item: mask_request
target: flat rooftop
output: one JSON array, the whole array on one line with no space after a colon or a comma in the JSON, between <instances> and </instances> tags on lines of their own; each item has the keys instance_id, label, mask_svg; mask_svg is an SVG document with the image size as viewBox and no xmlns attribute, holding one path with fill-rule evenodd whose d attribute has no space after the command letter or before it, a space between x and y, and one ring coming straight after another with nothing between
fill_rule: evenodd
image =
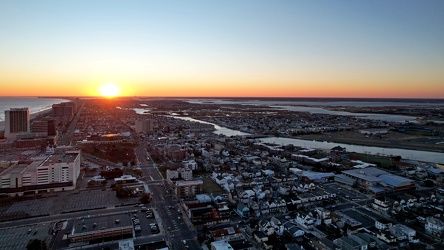
<instances>
[{"instance_id":1,"label":"flat rooftop","mask_svg":"<svg viewBox=\"0 0 444 250\"><path fill-rule=\"evenodd\" d=\"M0 174L4 175L11 174L13 175L16 174L20 174L24 172L28 169L29 170L35 169L44 161L42 160L36 160L34 161L20 161L15 165L10 166L8 169L4 170L5 171Z\"/></svg>"},{"instance_id":2,"label":"flat rooftop","mask_svg":"<svg viewBox=\"0 0 444 250\"><path fill-rule=\"evenodd\" d=\"M74 161L78 155L78 153L67 153L63 154L56 154L49 156L49 158L41 165L44 166L49 166L50 163L59 163L57 162L69 163Z\"/></svg>"},{"instance_id":3,"label":"flat rooftop","mask_svg":"<svg viewBox=\"0 0 444 250\"><path fill-rule=\"evenodd\" d=\"M109 215L94 217L85 217L80 219L76 219L74 222L72 234L73 235L91 232L98 231L102 231L110 229L115 229L125 227L132 227L132 223L130 215L127 213L123 213L121 214L117 214ZM115 220L119 220L118 224Z\"/></svg>"}]
</instances>

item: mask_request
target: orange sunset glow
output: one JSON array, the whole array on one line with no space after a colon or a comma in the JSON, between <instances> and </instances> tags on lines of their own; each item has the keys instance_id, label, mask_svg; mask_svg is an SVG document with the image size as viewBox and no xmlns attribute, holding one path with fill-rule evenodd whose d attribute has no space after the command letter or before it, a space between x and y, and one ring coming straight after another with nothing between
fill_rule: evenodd
<instances>
[{"instance_id":1,"label":"orange sunset glow","mask_svg":"<svg viewBox=\"0 0 444 250\"><path fill-rule=\"evenodd\" d=\"M116 84L112 83L106 83L102 85L99 90L100 94L101 95L105 97L115 97L119 95L120 93L120 89Z\"/></svg>"},{"instance_id":2,"label":"orange sunset glow","mask_svg":"<svg viewBox=\"0 0 444 250\"><path fill-rule=\"evenodd\" d=\"M151 2L132 4L111 1L107 9L96 3L70 4L61 2L42 4L32 3L0 3L1 42L0 73L1 96L93 96L114 97L118 96L231 97L345 97L444 98L444 32L443 4L386 5L382 3L332 3L328 6L311 2L295 3L258 3L254 1L217 3L191 7L180 1L171 6ZM418 18L404 15L414 10ZM102 87L106 82L113 82L115 87Z\"/></svg>"}]
</instances>

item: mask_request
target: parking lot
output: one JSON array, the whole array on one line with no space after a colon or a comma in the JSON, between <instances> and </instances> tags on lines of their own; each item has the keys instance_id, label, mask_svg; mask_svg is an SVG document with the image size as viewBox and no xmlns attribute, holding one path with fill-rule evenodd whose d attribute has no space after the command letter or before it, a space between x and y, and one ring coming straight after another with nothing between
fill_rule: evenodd
<instances>
[{"instance_id":1,"label":"parking lot","mask_svg":"<svg viewBox=\"0 0 444 250\"><path fill-rule=\"evenodd\" d=\"M20 227L0 229L0 249L26 249L26 246L30 240L35 239L45 240L48 247L49 246L52 236L48 235L48 231L52 225L43 224L39 225L36 225Z\"/></svg>"},{"instance_id":2,"label":"parking lot","mask_svg":"<svg viewBox=\"0 0 444 250\"><path fill-rule=\"evenodd\" d=\"M30 217L35 216L40 216L47 215L53 210L54 206L53 200L49 199L33 199L31 200L26 200L14 203L10 205L3 205L0 211L0 221L12 220L17 219Z\"/></svg>"},{"instance_id":3,"label":"parking lot","mask_svg":"<svg viewBox=\"0 0 444 250\"><path fill-rule=\"evenodd\" d=\"M66 201L66 205L63 212L69 212L82 210L87 209L94 209L105 208L111 205L112 201L115 197L114 192L110 192L98 190L91 190L93 191L82 192L75 194L70 195Z\"/></svg>"},{"instance_id":4,"label":"parking lot","mask_svg":"<svg viewBox=\"0 0 444 250\"><path fill-rule=\"evenodd\" d=\"M87 189L87 190L46 194L46 197L38 197L36 198L30 197L26 200L17 201L7 204L0 205L0 221L4 221L52 214L66 213L71 212L109 207L113 207L117 205L132 204L138 202L138 197L133 198L121 199L117 198L114 191L110 190L103 191L100 189Z\"/></svg>"},{"instance_id":5,"label":"parking lot","mask_svg":"<svg viewBox=\"0 0 444 250\"><path fill-rule=\"evenodd\" d=\"M135 230L135 236L137 237L143 235L147 235L156 234L160 233L160 227L158 224L154 211L152 213L148 212L148 214L153 214L153 216L149 216L145 210L146 209L141 209L138 207L132 211L131 214L132 216L133 226L135 229L138 224L140 226L140 230ZM157 227L158 231L153 229L152 228L153 225L157 225ZM135 223L135 220L138 220L137 223Z\"/></svg>"}]
</instances>

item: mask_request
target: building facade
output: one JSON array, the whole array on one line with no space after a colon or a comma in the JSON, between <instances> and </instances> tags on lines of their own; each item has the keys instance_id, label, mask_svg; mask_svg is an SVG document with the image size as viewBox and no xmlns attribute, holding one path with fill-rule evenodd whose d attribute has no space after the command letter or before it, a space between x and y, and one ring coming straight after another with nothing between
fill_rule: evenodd
<instances>
[{"instance_id":1,"label":"building facade","mask_svg":"<svg viewBox=\"0 0 444 250\"><path fill-rule=\"evenodd\" d=\"M30 117L29 108L13 108L5 111L5 137L9 139L15 139L17 134L18 133L25 132L29 132L30 130Z\"/></svg>"},{"instance_id":2,"label":"building facade","mask_svg":"<svg viewBox=\"0 0 444 250\"><path fill-rule=\"evenodd\" d=\"M65 103L53 104L52 106L53 117L72 117L76 111L76 103L72 102L63 102Z\"/></svg>"},{"instance_id":3,"label":"building facade","mask_svg":"<svg viewBox=\"0 0 444 250\"><path fill-rule=\"evenodd\" d=\"M51 155L42 160L34 160L20 161L14 164L0 174L1 183L0 184L0 194L11 196L21 196L27 194L33 194L45 192L55 192L75 189L77 179L80 173L80 163L81 155L79 151L67 153Z\"/></svg>"},{"instance_id":4,"label":"building facade","mask_svg":"<svg viewBox=\"0 0 444 250\"><path fill-rule=\"evenodd\" d=\"M144 119L146 120L136 120L135 127L135 129L136 133L151 134L153 131L153 120L149 119Z\"/></svg>"},{"instance_id":5,"label":"building facade","mask_svg":"<svg viewBox=\"0 0 444 250\"><path fill-rule=\"evenodd\" d=\"M177 181L175 184L174 188L174 192L177 198L194 198L196 194L200 194L202 192L203 182L202 180L194 180L190 181Z\"/></svg>"}]
</instances>

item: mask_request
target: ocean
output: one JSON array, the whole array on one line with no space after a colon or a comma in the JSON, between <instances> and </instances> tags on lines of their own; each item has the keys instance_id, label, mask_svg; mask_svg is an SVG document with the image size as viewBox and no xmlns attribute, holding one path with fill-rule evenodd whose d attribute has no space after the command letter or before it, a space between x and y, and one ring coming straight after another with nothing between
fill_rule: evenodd
<instances>
[{"instance_id":1,"label":"ocean","mask_svg":"<svg viewBox=\"0 0 444 250\"><path fill-rule=\"evenodd\" d=\"M49 98L27 97L0 97L0 130L4 129L5 110L9 110L11 108L29 108L31 115L51 108L53 104L69 101L67 99L53 98Z\"/></svg>"}]
</instances>

